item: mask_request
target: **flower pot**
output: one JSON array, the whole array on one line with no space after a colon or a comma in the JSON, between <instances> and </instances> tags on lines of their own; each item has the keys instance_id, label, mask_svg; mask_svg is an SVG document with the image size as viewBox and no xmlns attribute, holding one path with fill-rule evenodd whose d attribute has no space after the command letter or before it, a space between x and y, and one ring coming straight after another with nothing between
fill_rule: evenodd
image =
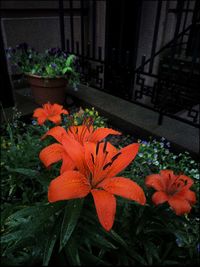
<instances>
[{"instance_id":1,"label":"flower pot","mask_svg":"<svg viewBox=\"0 0 200 267\"><path fill-rule=\"evenodd\" d=\"M40 105L44 104L48 102L53 103L63 104L65 99L66 89L66 88L68 81L65 79L61 77L51 78L46 78L41 76L29 74L26 74L29 83L31 88L32 94L36 103Z\"/></svg>"}]
</instances>

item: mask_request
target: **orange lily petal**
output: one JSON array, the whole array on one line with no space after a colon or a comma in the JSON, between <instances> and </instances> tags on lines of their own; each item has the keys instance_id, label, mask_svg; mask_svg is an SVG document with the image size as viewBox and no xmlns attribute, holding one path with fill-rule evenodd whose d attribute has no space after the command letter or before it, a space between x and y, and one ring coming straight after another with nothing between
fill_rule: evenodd
<instances>
[{"instance_id":1,"label":"orange lily petal","mask_svg":"<svg viewBox=\"0 0 200 267\"><path fill-rule=\"evenodd\" d=\"M38 123L39 125L43 125L46 120L46 116L44 115L39 117L38 117L37 121L38 119Z\"/></svg>"},{"instance_id":2,"label":"orange lily petal","mask_svg":"<svg viewBox=\"0 0 200 267\"><path fill-rule=\"evenodd\" d=\"M145 179L145 184L147 187L151 187L155 189L156 190L161 191L165 190L166 187L165 186L164 181L162 181L162 178L160 174L150 174L152 175L148 175Z\"/></svg>"},{"instance_id":3,"label":"orange lily petal","mask_svg":"<svg viewBox=\"0 0 200 267\"><path fill-rule=\"evenodd\" d=\"M46 167L49 167L51 164L56 162L62 159L62 157L64 150L63 146L59 144L52 144L46 147L40 152L39 157L40 159Z\"/></svg>"},{"instance_id":4,"label":"orange lily petal","mask_svg":"<svg viewBox=\"0 0 200 267\"><path fill-rule=\"evenodd\" d=\"M122 177L112 177L114 178L110 178L106 179L99 184L98 185L97 187L99 188L103 188L105 191L128 199L133 200L143 205L146 203L146 198L143 189L135 182L130 179Z\"/></svg>"},{"instance_id":5,"label":"orange lily petal","mask_svg":"<svg viewBox=\"0 0 200 267\"><path fill-rule=\"evenodd\" d=\"M136 144L131 144L121 149L118 153L121 153L114 161L110 167L108 172L107 177L113 177L120 172L126 168L133 160L137 154L139 149L139 144L135 143Z\"/></svg>"},{"instance_id":6,"label":"orange lily petal","mask_svg":"<svg viewBox=\"0 0 200 267\"><path fill-rule=\"evenodd\" d=\"M164 170L160 170L160 174L163 176L169 177L170 175L171 177L174 176L174 172L171 170L166 169Z\"/></svg>"},{"instance_id":7,"label":"orange lily petal","mask_svg":"<svg viewBox=\"0 0 200 267\"><path fill-rule=\"evenodd\" d=\"M36 118L37 118L38 124L41 125L45 122L46 118L46 111L45 113L44 109L40 108L39 108L35 109L35 110L33 114L33 117Z\"/></svg>"},{"instance_id":8,"label":"orange lily petal","mask_svg":"<svg viewBox=\"0 0 200 267\"><path fill-rule=\"evenodd\" d=\"M93 196L94 201L98 217L101 224L106 231L110 231L113 225L116 211L116 201L115 197L111 194L102 190L92 189L91 192Z\"/></svg>"},{"instance_id":9,"label":"orange lily petal","mask_svg":"<svg viewBox=\"0 0 200 267\"><path fill-rule=\"evenodd\" d=\"M41 139L43 139L47 136L51 136L55 138L58 142L62 143L63 137L64 139L67 134L66 131L63 127L59 126L57 126L50 129L50 130L46 132L47 133L43 135Z\"/></svg>"},{"instance_id":10,"label":"orange lily petal","mask_svg":"<svg viewBox=\"0 0 200 267\"><path fill-rule=\"evenodd\" d=\"M155 192L152 197L152 200L155 205L158 205L163 203L167 201L168 201L169 197L165 192L159 191L160 192Z\"/></svg>"},{"instance_id":11,"label":"orange lily petal","mask_svg":"<svg viewBox=\"0 0 200 267\"><path fill-rule=\"evenodd\" d=\"M169 204L175 212L177 216L178 215L182 215L186 213L189 213L191 209L191 207L188 201L180 198L175 195L171 197L168 201Z\"/></svg>"},{"instance_id":12,"label":"orange lily petal","mask_svg":"<svg viewBox=\"0 0 200 267\"><path fill-rule=\"evenodd\" d=\"M60 124L61 122L61 116L59 115L54 115L52 116L48 116L48 120L51 121L56 124Z\"/></svg>"},{"instance_id":13,"label":"orange lily petal","mask_svg":"<svg viewBox=\"0 0 200 267\"><path fill-rule=\"evenodd\" d=\"M77 198L82 198L86 196L90 191L90 185L87 179L80 173L76 171L67 171L53 180L51 182L49 186L48 193L48 198L49 202L56 202L56 201L72 199Z\"/></svg>"},{"instance_id":14,"label":"orange lily petal","mask_svg":"<svg viewBox=\"0 0 200 267\"><path fill-rule=\"evenodd\" d=\"M94 163L96 159L96 155L95 153L96 149L96 145L95 143L87 142L85 144L84 142L85 156L85 160L89 169L92 174L94 173Z\"/></svg>"},{"instance_id":15,"label":"orange lily petal","mask_svg":"<svg viewBox=\"0 0 200 267\"><path fill-rule=\"evenodd\" d=\"M87 176L87 173L88 169L85 162L84 153L84 149L82 145L74 139L70 138L67 135L65 139L63 139L62 143L65 150L68 154L69 156L72 160L79 171L86 176Z\"/></svg>"},{"instance_id":16,"label":"orange lily petal","mask_svg":"<svg viewBox=\"0 0 200 267\"><path fill-rule=\"evenodd\" d=\"M75 169L75 165L71 158L69 156L65 151L62 156L62 161L63 159L62 165L60 171L61 174L69 170L73 170Z\"/></svg>"},{"instance_id":17,"label":"orange lily petal","mask_svg":"<svg viewBox=\"0 0 200 267\"><path fill-rule=\"evenodd\" d=\"M192 205L196 203L196 194L192 191L186 188L185 188L179 192L176 193L176 197L185 199L186 200Z\"/></svg>"},{"instance_id":18,"label":"orange lily petal","mask_svg":"<svg viewBox=\"0 0 200 267\"><path fill-rule=\"evenodd\" d=\"M161 180L163 183L165 190L168 188L170 188L174 182L174 181L176 178L177 177L172 170L171 170L165 169L167 170L161 170L160 172Z\"/></svg>"},{"instance_id":19,"label":"orange lily petal","mask_svg":"<svg viewBox=\"0 0 200 267\"><path fill-rule=\"evenodd\" d=\"M99 128L95 130L90 136L89 141L91 142L95 142L95 143L99 141L100 141L106 137L111 134L114 135L120 135L122 134L118 131L112 130L114 129L104 128Z\"/></svg>"},{"instance_id":20,"label":"orange lily petal","mask_svg":"<svg viewBox=\"0 0 200 267\"><path fill-rule=\"evenodd\" d=\"M189 177L185 175L180 175L179 178L179 180L182 180L185 184L184 188L187 188L188 189L193 185L194 181Z\"/></svg>"},{"instance_id":21,"label":"orange lily petal","mask_svg":"<svg viewBox=\"0 0 200 267\"><path fill-rule=\"evenodd\" d=\"M42 116L46 115L45 114L45 112L43 108L38 108L34 110L33 117L37 117L35 118Z\"/></svg>"},{"instance_id":22,"label":"orange lily petal","mask_svg":"<svg viewBox=\"0 0 200 267\"><path fill-rule=\"evenodd\" d=\"M63 109L63 106L55 103L54 105L53 103L53 110L55 110L55 112L62 114L69 114L69 112L65 109Z\"/></svg>"}]
</instances>

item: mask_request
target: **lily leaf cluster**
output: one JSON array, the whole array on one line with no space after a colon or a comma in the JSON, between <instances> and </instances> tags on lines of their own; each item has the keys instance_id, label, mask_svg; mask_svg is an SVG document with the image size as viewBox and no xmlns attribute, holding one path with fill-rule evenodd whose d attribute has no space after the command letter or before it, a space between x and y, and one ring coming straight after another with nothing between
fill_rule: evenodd
<instances>
[{"instance_id":1,"label":"lily leaf cluster","mask_svg":"<svg viewBox=\"0 0 200 267\"><path fill-rule=\"evenodd\" d=\"M34 116L37 123L32 125L14 122L4 129L1 141L2 155L2 184L1 245L2 264L6 266L15 265L45 266L62 265L74 266L97 265L126 265L130 266L145 265L174 265L181 266L198 264L199 248L199 237L198 232L199 226L198 205L199 201L196 197L198 190L198 181L190 176L190 170L194 169L197 163L185 162L184 166L188 168L187 176L183 173L182 162L176 165L176 169L168 162L167 168L163 170L162 166L153 165L153 169L147 162L149 147L155 148L155 142L149 142L149 146L140 142L136 142L124 145L121 141L118 147L112 144L111 135L118 137L122 136L121 132L107 127L94 127L92 123L66 125L66 118L70 116L69 112L59 105L48 103L34 112ZM156 151L159 159L165 154L165 150ZM144 157L138 154L143 153Z\"/></svg>"}]
</instances>

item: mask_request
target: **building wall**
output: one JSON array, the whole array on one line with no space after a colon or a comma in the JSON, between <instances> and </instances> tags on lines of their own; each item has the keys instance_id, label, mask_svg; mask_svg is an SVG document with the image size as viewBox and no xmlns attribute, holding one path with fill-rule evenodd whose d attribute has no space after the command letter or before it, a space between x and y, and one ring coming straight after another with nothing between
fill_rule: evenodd
<instances>
[{"instance_id":1,"label":"building wall","mask_svg":"<svg viewBox=\"0 0 200 267\"><path fill-rule=\"evenodd\" d=\"M2 14L2 26L4 34L5 47L14 46L22 42L26 42L38 50L42 51L50 47L60 46L60 32L59 23L58 2L57 0L45 1L10 1L2 0L1 5L2 10L7 9ZM105 30L105 1L97 1L96 6L96 46L102 46L102 55L104 54ZM89 11L84 17L84 19L85 52L88 43L92 43L92 34L94 26L92 22L92 1L86 1L84 7ZM74 48L76 48L76 42L79 42L79 50L81 54L81 28L80 5L80 1L73 1L73 8L78 10L74 14L73 18L74 28ZM65 34L66 40L71 38L70 23L70 14L65 14ZM69 1L64 1L64 8L69 8ZM71 48L71 41L69 41L70 50ZM41 9L36 13L35 9ZM29 10L26 15L25 9ZM48 8L48 12L44 9Z\"/></svg>"}]
</instances>

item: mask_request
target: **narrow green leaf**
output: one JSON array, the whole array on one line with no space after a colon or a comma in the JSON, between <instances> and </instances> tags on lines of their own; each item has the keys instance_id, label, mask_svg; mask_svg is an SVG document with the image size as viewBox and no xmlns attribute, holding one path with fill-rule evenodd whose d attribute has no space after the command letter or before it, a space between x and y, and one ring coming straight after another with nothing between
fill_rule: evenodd
<instances>
[{"instance_id":1,"label":"narrow green leaf","mask_svg":"<svg viewBox=\"0 0 200 267\"><path fill-rule=\"evenodd\" d=\"M144 249L148 263L148 265L150 265L151 266L153 262L152 255L148 246L147 247L145 244Z\"/></svg>"},{"instance_id":2,"label":"narrow green leaf","mask_svg":"<svg viewBox=\"0 0 200 267\"><path fill-rule=\"evenodd\" d=\"M147 265L146 261L144 260L142 256L140 256L137 252L132 249L130 249L126 242L113 230L111 230L110 233L112 238L118 242L129 254L132 258L136 260L140 263L144 265Z\"/></svg>"},{"instance_id":3,"label":"narrow green leaf","mask_svg":"<svg viewBox=\"0 0 200 267\"><path fill-rule=\"evenodd\" d=\"M114 244L107 240L103 234L104 233L97 232L97 229L95 232L95 229L87 226L87 224L84 228L84 226L81 227L83 230L86 235L87 233L87 238L94 243L95 243L95 246L99 246L101 248L113 249L117 249L117 248Z\"/></svg>"},{"instance_id":4,"label":"narrow green leaf","mask_svg":"<svg viewBox=\"0 0 200 267\"><path fill-rule=\"evenodd\" d=\"M30 169L22 168L9 168L10 173L11 172L13 172L17 173L22 174L29 177L35 177L35 176L37 177L39 173L38 171Z\"/></svg>"},{"instance_id":5,"label":"narrow green leaf","mask_svg":"<svg viewBox=\"0 0 200 267\"><path fill-rule=\"evenodd\" d=\"M95 265L107 266L111 266L111 264L107 262L106 262L94 255L93 255L85 250L83 249L80 250L80 255L83 262L84 260L84 264L88 265L91 264L97 266Z\"/></svg>"},{"instance_id":6,"label":"narrow green leaf","mask_svg":"<svg viewBox=\"0 0 200 267\"><path fill-rule=\"evenodd\" d=\"M81 211L84 199L75 199L73 200L69 200L66 207L65 208L64 216L61 229L60 240L60 247L59 251L63 250L62 249L67 243L77 224Z\"/></svg>"},{"instance_id":7,"label":"narrow green leaf","mask_svg":"<svg viewBox=\"0 0 200 267\"><path fill-rule=\"evenodd\" d=\"M81 264L79 256L78 247L76 242L74 238L71 237L68 241L67 244L64 249L68 260L71 267L72 266L81 266Z\"/></svg>"},{"instance_id":8,"label":"narrow green leaf","mask_svg":"<svg viewBox=\"0 0 200 267\"><path fill-rule=\"evenodd\" d=\"M30 216L34 218L34 220L40 219L44 217L44 219L48 219L48 215L50 215L54 213L58 210L61 209L64 204L63 202L57 202L53 204L51 204L47 203L33 206L22 206L22 209L14 213L8 217L8 220L17 220L21 218L29 217Z\"/></svg>"},{"instance_id":9,"label":"narrow green leaf","mask_svg":"<svg viewBox=\"0 0 200 267\"><path fill-rule=\"evenodd\" d=\"M124 240L113 230L111 230L110 233L112 238L117 241L120 245L126 249L128 249L128 246Z\"/></svg>"},{"instance_id":10,"label":"narrow green leaf","mask_svg":"<svg viewBox=\"0 0 200 267\"><path fill-rule=\"evenodd\" d=\"M17 230L19 231L15 231L13 234L13 232L11 233L7 233L1 236L1 241L0 239L1 244L5 243L9 243L9 242L13 241L13 242L21 238L21 237L23 233L23 231L21 230Z\"/></svg>"},{"instance_id":11,"label":"narrow green leaf","mask_svg":"<svg viewBox=\"0 0 200 267\"><path fill-rule=\"evenodd\" d=\"M55 222L51 233L49 234L47 242L44 250L43 259L43 266L48 266L49 261L50 261L53 250L54 247L59 234L59 228L60 230L62 220L61 219L62 217L60 216Z\"/></svg>"}]
</instances>

